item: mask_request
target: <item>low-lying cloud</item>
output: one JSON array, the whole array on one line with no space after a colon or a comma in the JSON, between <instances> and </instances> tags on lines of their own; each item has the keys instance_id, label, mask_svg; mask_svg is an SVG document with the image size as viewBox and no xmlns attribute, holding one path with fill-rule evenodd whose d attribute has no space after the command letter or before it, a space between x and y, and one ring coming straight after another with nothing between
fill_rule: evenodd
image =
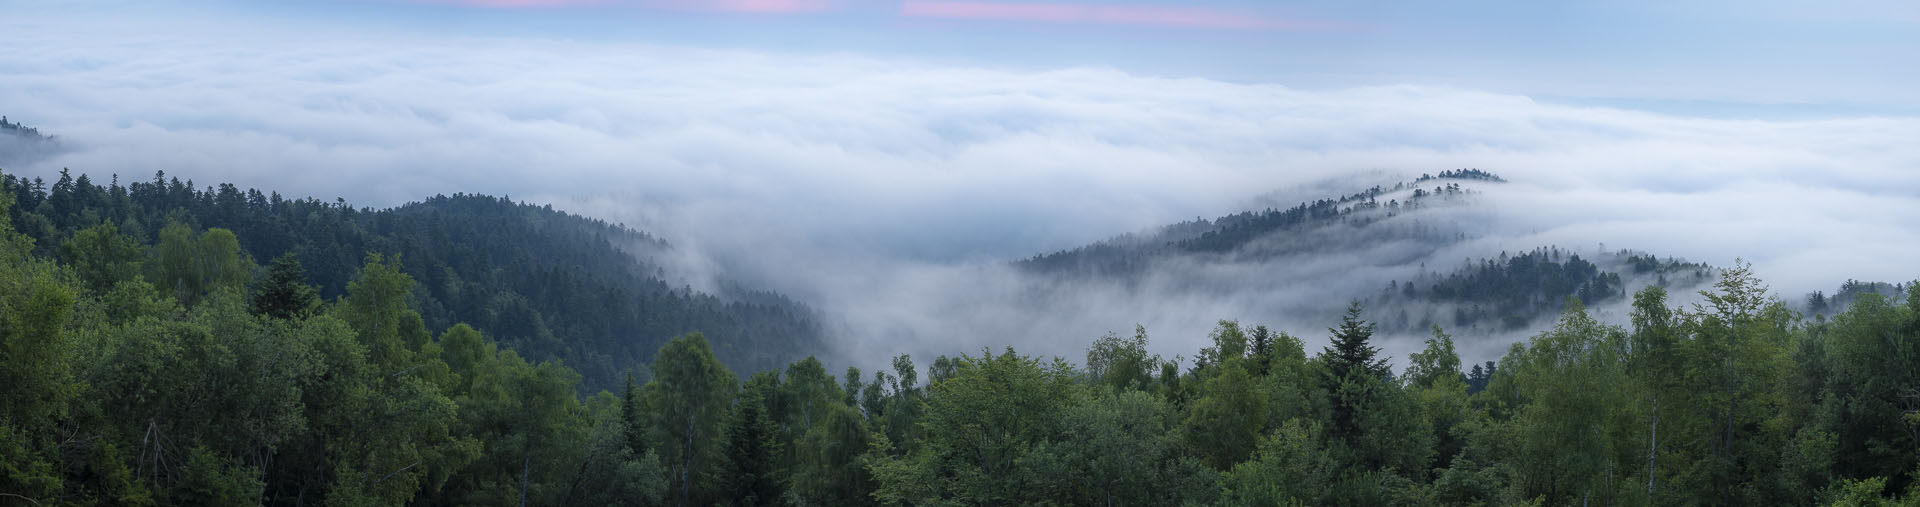
<instances>
[{"instance_id":1,"label":"low-lying cloud","mask_svg":"<svg viewBox=\"0 0 1920 507\"><path fill-rule=\"evenodd\" d=\"M1920 236L1920 118L1873 117L1786 121L1706 119L1540 102L1521 96L1415 84L1321 90L1136 75L1097 67L1037 71L960 67L866 57L522 39L422 40L399 35L312 33L279 36L94 33L20 21L0 51L0 112L62 137L66 151L5 170L49 179L61 169L141 180L160 170L207 185L218 181L375 206L393 206L440 192L504 194L621 222L661 235L691 260L683 274L696 284L716 273L790 293L817 305L848 338L838 355L867 364L894 353L955 353L1008 344L1072 357L1098 335L1146 323L1163 352L1192 354L1217 318L1273 319L1263 308L1352 288L1373 289L1398 275L1346 258L1319 259L1289 267L1303 274L1259 297L1102 290L1035 303L1024 280L997 263L1176 221L1239 211L1267 192L1334 181L1347 192L1451 168L1479 167L1514 181L1484 198L1494 215L1481 235L1447 256L1481 255L1543 246L1631 248L1723 265L1744 257L1783 295L1831 287L1842 279L1903 280L1920 276L1912 261ZM1328 322L1264 322L1319 342Z\"/></svg>"}]
</instances>

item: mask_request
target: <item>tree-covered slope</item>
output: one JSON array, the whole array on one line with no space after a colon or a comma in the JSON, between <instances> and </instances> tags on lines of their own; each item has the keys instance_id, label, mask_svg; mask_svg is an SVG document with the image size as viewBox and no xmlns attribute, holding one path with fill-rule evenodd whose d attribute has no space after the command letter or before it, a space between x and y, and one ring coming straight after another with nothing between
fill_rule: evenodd
<instances>
[{"instance_id":1,"label":"tree-covered slope","mask_svg":"<svg viewBox=\"0 0 1920 507\"><path fill-rule=\"evenodd\" d=\"M1377 308L1382 328L1401 332L1422 332L1437 324L1453 329L1486 332L1518 331L1558 313L1570 297L1594 306L1626 301L1630 283L1637 280L1637 286L1692 287L1708 282L1716 271L1710 266L1630 251L1602 252L1586 257L1555 247L1543 247L1515 255L1502 252L1496 257L1467 262L1448 272L1422 273L1410 279L1391 281L1381 292L1366 299L1370 307Z\"/></svg>"},{"instance_id":2,"label":"tree-covered slope","mask_svg":"<svg viewBox=\"0 0 1920 507\"><path fill-rule=\"evenodd\" d=\"M1438 177L1427 175L1411 184L1402 182L1391 187L1376 186L1357 193L1299 203L1292 207L1240 212L1211 219L1199 219L1163 226L1147 232L1122 235L1089 245L1039 255L1017 262L1017 266L1031 273L1070 278L1135 278L1174 258L1197 255L1236 261L1258 261L1293 255L1324 253L1327 244L1315 242L1287 242L1284 237L1301 235L1332 226L1359 229L1427 207L1455 203L1472 192L1457 182L1434 181L1446 179L1470 179L1499 182L1498 176L1467 178L1449 170ZM1436 242L1450 241L1453 235L1419 225L1398 234ZM1390 193L1402 197L1380 201Z\"/></svg>"},{"instance_id":3,"label":"tree-covered slope","mask_svg":"<svg viewBox=\"0 0 1920 507\"><path fill-rule=\"evenodd\" d=\"M25 163L39 159L59 151L60 143L58 136L46 135L38 128L0 116L0 168L12 164Z\"/></svg>"},{"instance_id":4,"label":"tree-covered slope","mask_svg":"<svg viewBox=\"0 0 1920 507\"><path fill-rule=\"evenodd\" d=\"M559 361L530 361L468 325L426 328L424 287L388 255L366 255L337 298L322 303L292 256L276 257L265 271L254 266L235 231L167 222L147 246L108 220L72 233L52 249L14 231L10 213L0 216L0 485L2 505L1917 505L1920 491L1920 297L1883 298L1881 285L1849 283L1831 318L1802 319L1743 266L1711 272L1716 282L1695 305L1676 305L1658 285L1633 293L1629 326L1599 322L1576 300L1566 302L1554 326L1510 345L1500 360L1463 372L1453 335L1438 327L1401 369L1386 362L1370 311L1357 301L1325 331L1329 345L1316 351L1286 329L1221 320L1190 362L1149 352L1147 330L1094 340L1080 364L994 349L936 358L923 369L904 354L867 373L852 367L839 376L814 357L737 374L698 332L675 337L650 354L652 379L582 398L578 373ZM1543 250L1433 284L1471 298L1479 289L1540 279L1594 283L1600 268ZM1686 266L1630 254L1628 266ZM476 259L495 249L471 244Z\"/></svg>"},{"instance_id":5,"label":"tree-covered slope","mask_svg":"<svg viewBox=\"0 0 1920 507\"><path fill-rule=\"evenodd\" d=\"M151 181L122 184L116 177L103 186L84 174L72 178L65 170L55 183L4 176L4 190L17 200L10 214L17 229L34 240L38 253L51 256L79 230L109 221L142 245L158 243L158 232L174 221L196 231L214 227L232 230L244 252L259 264L287 253L297 257L324 298L338 298L369 252L398 257L403 270L421 286L412 295L429 329L441 329L465 321L533 359L561 359L584 375L586 389L615 387L623 371L644 363L668 338L692 331L704 332L737 368L766 368L823 348L819 328L809 310L776 294L734 294L724 297L670 284L661 269L645 257L672 248L660 239L621 226L495 197L460 194L434 197L390 209L355 208L342 201L297 198L224 184L203 188L158 173Z\"/></svg>"},{"instance_id":6,"label":"tree-covered slope","mask_svg":"<svg viewBox=\"0 0 1920 507\"><path fill-rule=\"evenodd\" d=\"M1484 235L1497 234L1502 211L1488 208L1484 196L1507 180L1480 169L1447 170L1388 186L1374 186L1355 193L1174 224L1017 261L1015 267L1054 282L1049 288L1062 295L1090 285L1121 284L1136 292L1212 295L1227 294L1244 299L1285 292L1313 292L1322 303L1361 299L1374 309L1384 332L1424 334L1432 324L1487 333L1519 331L1542 325L1555 316L1569 296L1597 305L1621 303L1632 290L1649 285L1685 289L1702 283L1711 275L1709 266L1629 251L1572 252L1548 244L1516 254L1484 250ZM1337 310L1295 297L1274 297L1284 318L1318 318ZM1464 263L1452 255L1469 254Z\"/></svg>"}]
</instances>

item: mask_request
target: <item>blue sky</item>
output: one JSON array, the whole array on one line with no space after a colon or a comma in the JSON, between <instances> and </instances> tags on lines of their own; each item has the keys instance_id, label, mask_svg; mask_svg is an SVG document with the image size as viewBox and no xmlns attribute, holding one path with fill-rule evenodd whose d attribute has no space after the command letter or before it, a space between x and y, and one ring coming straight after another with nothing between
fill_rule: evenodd
<instances>
[{"instance_id":1,"label":"blue sky","mask_svg":"<svg viewBox=\"0 0 1920 507\"><path fill-rule=\"evenodd\" d=\"M1730 1L1463 1L1335 1L1257 2L1222 0L1051 0L954 2L919 0L301 0L148 6L157 13L181 8L196 17L244 22L265 18L342 30L382 29L402 32L639 42L806 53L839 52L969 65L1027 68L1106 66L1141 74L1283 84L1307 88L1402 84L1450 86L1522 94L1544 99L1721 116L1791 116L1907 114L1920 110L1920 94L1909 90L1920 78L1920 2L1866 0L1822 2ZM1116 22L1100 13L1131 12L1137 15ZM925 15L954 11L987 12L975 16ZM1242 19L1247 24L1211 23L1206 19ZM1192 15L1214 16L1193 23Z\"/></svg>"}]
</instances>

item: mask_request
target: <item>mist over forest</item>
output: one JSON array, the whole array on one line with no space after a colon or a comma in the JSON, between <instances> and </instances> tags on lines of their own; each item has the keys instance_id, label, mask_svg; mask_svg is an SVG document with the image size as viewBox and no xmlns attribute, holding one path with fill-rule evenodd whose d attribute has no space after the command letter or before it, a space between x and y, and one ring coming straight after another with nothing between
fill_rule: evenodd
<instances>
[{"instance_id":1,"label":"mist over forest","mask_svg":"<svg viewBox=\"0 0 1920 507\"><path fill-rule=\"evenodd\" d=\"M1814 7L1783 1L1484 3L1104 0L558 0L0 1L0 316L0 505L589 505L593 506L1250 505L1920 505L1920 118L1917 12L1906 1L1858 0Z\"/></svg>"}]
</instances>

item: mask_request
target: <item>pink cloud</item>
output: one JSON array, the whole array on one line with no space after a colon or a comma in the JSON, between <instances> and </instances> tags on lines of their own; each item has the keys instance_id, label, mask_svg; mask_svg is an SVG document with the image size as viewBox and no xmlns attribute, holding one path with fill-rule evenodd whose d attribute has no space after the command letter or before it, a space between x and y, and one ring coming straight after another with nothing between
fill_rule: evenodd
<instances>
[{"instance_id":1,"label":"pink cloud","mask_svg":"<svg viewBox=\"0 0 1920 507\"><path fill-rule=\"evenodd\" d=\"M1092 6L1065 4L1024 4L945 1L921 1L909 0L902 4L901 13L906 16L969 19L984 19L1063 22L1087 20L1093 12Z\"/></svg>"},{"instance_id":2,"label":"pink cloud","mask_svg":"<svg viewBox=\"0 0 1920 507\"><path fill-rule=\"evenodd\" d=\"M1027 3L926 0L905 0L900 11L903 16L932 18L1134 25L1192 28L1317 31L1341 29L1345 26L1335 23L1286 19L1233 10L1202 7L1082 4L1068 3Z\"/></svg>"},{"instance_id":3,"label":"pink cloud","mask_svg":"<svg viewBox=\"0 0 1920 507\"><path fill-rule=\"evenodd\" d=\"M551 8L597 6L634 6L646 8L688 11L777 14L816 12L831 10L837 7L835 0L413 0L433 3L480 8Z\"/></svg>"},{"instance_id":4,"label":"pink cloud","mask_svg":"<svg viewBox=\"0 0 1920 507\"><path fill-rule=\"evenodd\" d=\"M647 0L639 3L647 7L668 8L681 10L777 14L815 12L831 10L836 7L834 0Z\"/></svg>"},{"instance_id":5,"label":"pink cloud","mask_svg":"<svg viewBox=\"0 0 1920 507\"><path fill-rule=\"evenodd\" d=\"M442 4L466 7L497 8L544 8L600 5L609 3L605 0L420 0L426 3Z\"/></svg>"}]
</instances>

